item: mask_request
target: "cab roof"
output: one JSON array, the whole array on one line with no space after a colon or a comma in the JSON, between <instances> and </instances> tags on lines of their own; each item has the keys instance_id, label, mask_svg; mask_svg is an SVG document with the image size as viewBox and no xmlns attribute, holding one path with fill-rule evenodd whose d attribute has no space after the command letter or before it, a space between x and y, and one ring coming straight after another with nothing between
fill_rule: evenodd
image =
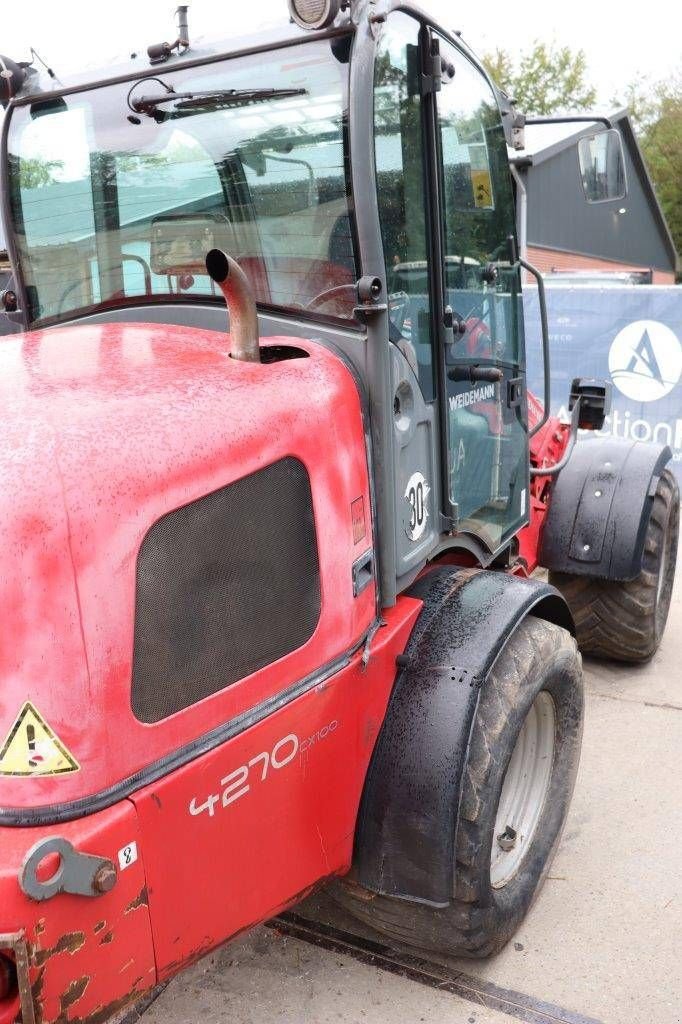
<instances>
[{"instance_id":1,"label":"cab roof","mask_svg":"<svg viewBox=\"0 0 682 1024\"><path fill-rule=\"evenodd\" d=\"M191 42L189 47L181 53L174 52L169 58L153 64L146 52L146 43L141 52L133 52L128 60L123 60L69 74L50 77L46 72L29 69L29 75L12 102L16 104L27 102L37 97L44 98L106 85L131 79L151 77L214 60L291 45L314 38L326 37L346 31L352 26L347 18L333 29L317 32L301 29L292 23L285 22L246 35L215 38L201 37Z\"/></svg>"},{"instance_id":2,"label":"cab roof","mask_svg":"<svg viewBox=\"0 0 682 1024\"><path fill-rule=\"evenodd\" d=\"M129 59L89 69L73 74L51 78L46 72L33 69L12 103L28 102L35 97L50 97L129 80L157 75L207 62L289 45L316 38L326 38L352 31L362 18L376 12L372 5L376 0L351 0L351 6L340 13L334 25L319 31L300 28L286 17L286 0L282 0L283 13L281 23L273 24L253 33L214 38L200 37L191 41L189 47L181 53L174 52L168 59L158 63L152 63L145 49L153 39L144 43L140 52L134 50ZM400 0L395 9L408 13L439 31L454 43L453 35L414 0ZM457 32L457 45L478 63L472 49Z\"/></svg>"}]
</instances>

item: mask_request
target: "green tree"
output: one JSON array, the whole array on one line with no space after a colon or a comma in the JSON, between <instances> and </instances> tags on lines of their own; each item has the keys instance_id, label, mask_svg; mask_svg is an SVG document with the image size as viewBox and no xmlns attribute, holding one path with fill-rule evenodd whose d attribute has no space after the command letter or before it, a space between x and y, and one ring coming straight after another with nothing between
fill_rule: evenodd
<instances>
[{"instance_id":1,"label":"green tree","mask_svg":"<svg viewBox=\"0 0 682 1024\"><path fill-rule=\"evenodd\" d=\"M636 129L640 146L678 253L682 253L682 73L674 77L655 84L636 82L626 87L624 99Z\"/></svg>"},{"instance_id":2,"label":"green tree","mask_svg":"<svg viewBox=\"0 0 682 1024\"><path fill-rule=\"evenodd\" d=\"M611 107L615 109L626 107L641 144L643 135L657 117L658 111L655 93L656 87L647 79L642 79L628 84L622 93L612 98Z\"/></svg>"},{"instance_id":3,"label":"green tree","mask_svg":"<svg viewBox=\"0 0 682 1024\"><path fill-rule=\"evenodd\" d=\"M573 51L567 46L549 45L536 39L530 49L515 58L507 51L499 48L483 57L483 62L491 76L504 91L515 100L518 109L525 113L537 115L549 115L559 111L588 109L594 105L596 100L596 89L588 83L586 58L583 50Z\"/></svg>"},{"instance_id":4,"label":"green tree","mask_svg":"<svg viewBox=\"0 0 682 1024\"><path fill-rule=\"evenodd\" d=\"M56 160L44 160L38 157L22 159L20 166L20 188L31 189L42 187L54 183L55 179L54 172L63 168L63 162Z\"/></svg>"}]
</instances>

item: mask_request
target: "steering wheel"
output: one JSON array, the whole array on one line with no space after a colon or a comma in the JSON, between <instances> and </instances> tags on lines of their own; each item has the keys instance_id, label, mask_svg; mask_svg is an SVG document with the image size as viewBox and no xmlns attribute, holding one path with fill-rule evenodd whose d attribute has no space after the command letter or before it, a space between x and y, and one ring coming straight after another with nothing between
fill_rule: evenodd
<instances>
[{"instance_id":1,"label":"steering wheel","mask_svg":"<svg viewBox=\"0 0 682 1024\"><path fill-rule=\"evenodd\" d=\"M493 341L488 326L484 321L477 317L471 317L465 321L466 329L465 338L468 354L479 358L494 358Z\"/></svg>"},{"instance_id":2,"label":"steering wheel","mask_svg":"<svg viewBox=\"0 0 682 1024\"><path fill-rule=\"evenodd\" d=\"M354 305L356 304L357 298L357 289L355 283L345 283L347 284L338 285L324 290L310 300L304 307L307 311L313 311L325 303L341 297L349 292L352 296Z\"/></svg>"}]
</instances>

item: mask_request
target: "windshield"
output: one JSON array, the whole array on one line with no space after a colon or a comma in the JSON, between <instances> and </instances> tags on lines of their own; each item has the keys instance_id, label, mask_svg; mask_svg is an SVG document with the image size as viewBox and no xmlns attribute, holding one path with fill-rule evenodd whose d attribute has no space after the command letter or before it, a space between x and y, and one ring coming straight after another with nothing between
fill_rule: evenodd
<instances>
[{"instance_id":1,"label":"windshield","mask_svg":"<svg viewBox=\"0 0 682 1024\"><path fill-rule=\"evenodd\" d=\"M319 41L194 68L171 70L156 77L103 87L19 107L13 112L8 137L9 187L18 263L26 289L29 321L49 322L105 307L156 301L221 299L202 262L207 250L217 245L236 258L248 276L259 304L351 320L355 303L353 283L357 280L350 215L346 125L349 40Z\"/></svg>"}]
</instances>

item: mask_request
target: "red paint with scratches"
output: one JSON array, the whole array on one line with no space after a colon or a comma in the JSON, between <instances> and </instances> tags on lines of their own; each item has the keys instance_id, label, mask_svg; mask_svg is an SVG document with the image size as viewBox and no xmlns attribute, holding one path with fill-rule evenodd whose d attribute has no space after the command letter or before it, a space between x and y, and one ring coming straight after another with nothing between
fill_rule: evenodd
<instances>
[{"instance_id":1,"label":"red paint with scratches","mask_svg":"<svg viewBox=\"0 0 682 1024\"><path fill-rule=\"evenodd\" d=\"M146 891L145 869L141 859L119 874L116 886L110 893L94 899L63 894L38 904L22 894L17 879L26 853L36 842L58 834L73 843L78 849L106 857L118 865L118 851L135 840L141 847L143 840L133 805L125 800L107 810L75 822L40 828L0 828L0 934L23 931L28 942L35 1013L39 1024L68 1019L84 1020L111 1004L132 1002L155 985L157 976ZM12 1024L16 1014L0 1000L0 1024ZM67 1018L62 1017L63 1004L82 992L67 1009Z\"/></svg>"},{"instance_id":2,"label":"red paint with scratches","mask_svg":"<svg viewBox=\"0 0 682 1024\"><path fill-rule=\"evenodd\" d=\"M229 338L218 333L170 326L116 324L72 327L5 338L0 345L0 403L4 434L0 454L0 543L4 552L0 591L3 625L0 647L0 743L29 699L82 767L79 771L50 777L0 778L0 810L47 807L97 795L346 655L342 666L259 723L96 815L49 827L0 827L0 934L23 930L29 946L34 1000L39 1023L103 1020L208 949L296 900L304 889L350 866L357 813L367 766L390 699L397 656L404 648L422 603L402 596L371 642L369 662L362 664L364 638L377 617L375 584L353 597L351 565L373 545L364 425L356 384L343 362L321 346L294 338L309 357L255 365L229 359ZM137 553L147 531L162 515L290 454L301 460L309 472L319 551L323 609L315 633L301 649L155 726L136 721L130 704ZM135 839L140 859L119 875L113 891L96 899L60 894L40 905L23 896L17 880L26 853L38 840L58 834L70 840L77 850L118 861L117 852ZM247 765L247 790L223 808L223 783ZM214 792L221 804L214 814L190 812ZM0 1002L0 1024L9 1024L16 1006ZM292 751L294 755L282 765L275 751Z\"/></svg>"}]
</instances>

